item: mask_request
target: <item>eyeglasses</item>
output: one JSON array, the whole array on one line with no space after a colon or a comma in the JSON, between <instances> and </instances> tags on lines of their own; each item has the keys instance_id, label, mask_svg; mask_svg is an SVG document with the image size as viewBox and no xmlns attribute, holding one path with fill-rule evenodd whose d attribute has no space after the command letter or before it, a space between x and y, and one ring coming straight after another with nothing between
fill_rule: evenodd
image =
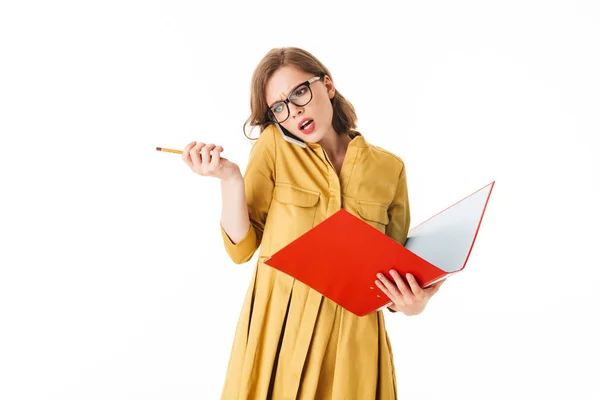
<instances>
[{"instance_id":1,"label":"eyeglasses","mask_svg":"<svg viewBox=\"0 0 600 400\"><path fill-rule=\"evenodd\" d=\"M285 100L273 104L269 109L267 113L268 119L281 123L285 122L290 117L290 112L288 103L291 103L299 107L307 105L312 99L312 92L310 88L311 83L321 79L324 75L320 75L312 78L300 84L293 89Z\"/></svg>"}]
</instances>

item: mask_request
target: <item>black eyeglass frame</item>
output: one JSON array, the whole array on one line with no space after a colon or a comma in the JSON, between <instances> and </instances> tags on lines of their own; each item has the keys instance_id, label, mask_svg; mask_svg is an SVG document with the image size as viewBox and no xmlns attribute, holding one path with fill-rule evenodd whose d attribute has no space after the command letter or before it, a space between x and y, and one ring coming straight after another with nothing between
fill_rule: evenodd
<instances>
[{"instance_id":1,"label":"black eyeglass frame","mask_svg":"<svg viewBox=\"0 0 600 400\"><path fill-rule=\"evenodd\" d=\"M310 84L323 78L325 74L321 74L312 78L311 78L306 81L299 84L292 89L289 94L287 98L282 101L278 101L268 108L267 115L267 119L280 124L284 122L289 118L291 114L288 103L291 103L299 107L303 107L311 102L313 96L312 91ZM299 104L295 102L290 98L295 91L300 87L305 85L307 86L310 94L310 98L307 102L303 104ZM286 106L288 113L287 117L282 121L278 121L273 112L272 113L272 108L279 104L282 103Z\"/></svg>"}]
</instances>

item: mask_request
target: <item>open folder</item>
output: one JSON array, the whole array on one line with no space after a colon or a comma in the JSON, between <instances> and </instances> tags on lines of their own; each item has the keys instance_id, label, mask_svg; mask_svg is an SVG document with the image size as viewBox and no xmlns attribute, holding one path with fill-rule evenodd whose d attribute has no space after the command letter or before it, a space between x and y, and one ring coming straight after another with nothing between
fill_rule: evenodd
<instances>
[{"instance_id":1,"label":"open folder","mask_svg":"<svg viewBox=\"0 0 600 400\"><path fill-rule=\"evenodd\" d=\"M390 299L375 285L376 273L382 273L393 281L389 271L394 269L404 276L408 273L412 273L422 287L426 287L463 269L476 239L486 207L494 185L494 181L410 230L404 246L347 211L341 209L266 259L264 263L285 273L302 282L357 316L364 316L391 304Z\"/></svg>"}]
</instances>

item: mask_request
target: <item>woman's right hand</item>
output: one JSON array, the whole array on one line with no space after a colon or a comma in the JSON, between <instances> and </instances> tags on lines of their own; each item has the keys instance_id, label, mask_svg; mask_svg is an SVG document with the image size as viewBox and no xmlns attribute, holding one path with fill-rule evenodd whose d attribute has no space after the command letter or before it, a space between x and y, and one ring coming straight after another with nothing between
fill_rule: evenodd
<instances>
[{"instance_id":1,"label":"woman's right hand","mask_svg":"<svg viewBox=\"0 0 600 400\"><path fill-rule=\"evenodd\" d=\"M241 173L239 167L235 163L231 162L225 158L220 157L220 153L224 150L222 146L217 146L214 144L207 144L200 142L193 141L186 146L183 151L182 156L183 161L196 173L202 176L210 176L225 180L239 176L241 177Z\"/></svg>"}]
</instances>

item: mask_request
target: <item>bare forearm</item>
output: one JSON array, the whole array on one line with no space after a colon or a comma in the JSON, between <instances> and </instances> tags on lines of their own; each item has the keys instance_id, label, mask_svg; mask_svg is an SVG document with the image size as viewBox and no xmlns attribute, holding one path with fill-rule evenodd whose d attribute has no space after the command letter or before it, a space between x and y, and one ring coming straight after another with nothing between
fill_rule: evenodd
<instances>
[{"instance_id":1,"label":"bare forearm","mask_svg":"<svg viewBox=\"0 0 600 400\"><path fill-rule=\"evenodd\" d=\"M250 225L245 193L245 184L241 175L227 180L221 180L222 205L221 224L223 228L233 243L238 243L245 237L248 232Z\"/></svg>"}]
</instances>

